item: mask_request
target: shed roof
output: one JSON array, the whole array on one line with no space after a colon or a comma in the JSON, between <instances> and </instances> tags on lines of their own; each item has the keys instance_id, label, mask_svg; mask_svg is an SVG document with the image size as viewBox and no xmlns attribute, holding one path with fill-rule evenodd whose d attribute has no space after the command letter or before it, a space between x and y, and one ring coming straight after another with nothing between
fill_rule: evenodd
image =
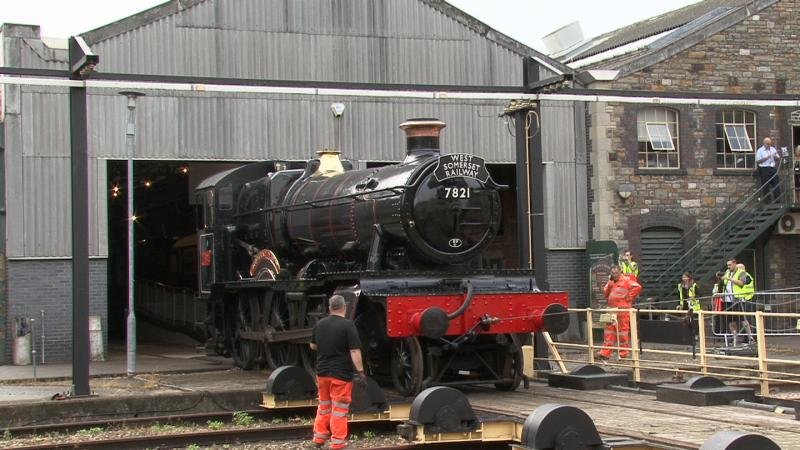
<instances>
[{"instance_id":1,"label":"shed roof","mask_svg":"<svg viewBox=\"0 0 800 450\"><path fill-rule=\"evenodd\" d=\"M590 39L583 44L558 56L560 61L577 70L591 69L620 70L620 76L630 73L664 60L718 32L737 24L746 18L777 2L779 0L705 0L694 4L637 22Z\"/></svg>"}]
</instances>

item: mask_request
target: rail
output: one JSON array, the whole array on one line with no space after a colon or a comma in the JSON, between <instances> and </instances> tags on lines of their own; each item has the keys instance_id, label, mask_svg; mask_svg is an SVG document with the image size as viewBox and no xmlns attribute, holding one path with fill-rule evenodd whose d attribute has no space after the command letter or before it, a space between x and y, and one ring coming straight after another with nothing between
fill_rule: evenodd
<instances>
[{"instance_id":1,"label":"rail","mask_svg":"<svg viewBox=\"0 0 800 450\"><path fill-rule=\"evenodd\" d=\"M135 302L137 315L141 315L158 324L172 329L185 331L195 334L202 333L204 329L204 322L207 312L207 301L197 297L196 292L187 288L171 286L147 280L136 280L135 291Z\"/></svg>"},{"instance_id":2,"label":"rail","mask_svg":"<svg viewBox=\"0 0 800 450\"><path fill-rule=\"evenodd\" d=\"M634 382L642 382L642 373L646 371L665 372L683 375L711 375L722 378L758 382L762 396L769 395L770 383L776 383L800 385L800 370L772 370L769 366L800 366L800 356L793 360L791 354L783 358L771 357L768 352L766 326L768 319L785 318L796 323L800 320L800 313L781 313L758 311L753 312L700 310L693 312L671 309L614 309L570 308L569 312L584 315L586 343L548 341L561 371L566 372L565 363L596 364L595 351L605 348L618 353L622 350L630 351L630 357L620 358L615 362L603 362L609 366L632 369ZM677 318L680 322L691 317L700 325L696 330L697 351L644 347L640 338L640 316L650 317ZM747 317L754 324L756 344L738 348L716 348L711 341L714 337L708 331L713 319L721 317L734 318ZM629 314L631 348L599 345L593 337L594 325L602 320L608 322L618 321L621 314ZM570 349L589 353L586 357L568 359L562 356L558 349ZM683 348L687 345L676 345Z\"/></svg>"}]
</instances>

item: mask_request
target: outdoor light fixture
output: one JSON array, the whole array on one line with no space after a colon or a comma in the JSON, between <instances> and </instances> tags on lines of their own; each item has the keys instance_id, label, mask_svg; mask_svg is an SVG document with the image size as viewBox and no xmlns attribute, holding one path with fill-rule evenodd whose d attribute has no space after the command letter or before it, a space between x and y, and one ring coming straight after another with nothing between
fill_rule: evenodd
<instances>
[{"instance_id":1,"label":"outdoor light fixture","mask_svg":"<svg viewBox=\"0 0 800 450\"><path fill-rule=\"evenodd\" d=\"M99 59L98 55L94 54L83 38L79 37L70 37L69 54L71 78L76 79L83 79L95 71L95 67L99 63Z\"/></svg>"},{"instance_id":2,"label":"outdoor light fixture","mask_svg":"<svg viewBox=\"0 0 800 450\"><path fill-rule=\"evenodd\" d=\"M634 186L631 184L624 183L619 185L617 189L618 193L618 194L623 200L624 201L630 198L634 190Z\"/></svg>"},{"instance_id":3,"label":"outdoor light fixture","mask_svg":"<svg viewBox=\"0 0 800 450\"><path fill-rule=\"evenodd\" d=\"M145 181L144 185L149 188L150 187L152 183L149 181Z\"/></svg>"},{"instance_id":4,"label":"outdoor light fixture","mask_svg":"<svg viewBox=\"0 0 800 450\"><path fill-rule=\"evenodd\" d=\"M334 116L338 118L342 116L345 110L345 105L341 103L332 103L331 106L331 110Z\"/></svg>"}]
</instances>

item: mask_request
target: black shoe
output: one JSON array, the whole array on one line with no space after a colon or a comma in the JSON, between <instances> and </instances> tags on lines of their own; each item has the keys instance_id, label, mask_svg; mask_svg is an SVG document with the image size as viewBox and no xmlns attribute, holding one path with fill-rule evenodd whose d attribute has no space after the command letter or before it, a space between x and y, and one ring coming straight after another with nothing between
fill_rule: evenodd
<instances>
[{"instance_id":1,"label":"black shoe","mask_svg":"<svg viewBox=\"0 0 800 450\"><path fill-rule=\"evenodd\" d=\"M310 450L316 449L320 449L324 447L325 443L319 443L312 441L308 442L304 445L305 450L306 449L312 449Z\"/></svg>"}]
</instances>

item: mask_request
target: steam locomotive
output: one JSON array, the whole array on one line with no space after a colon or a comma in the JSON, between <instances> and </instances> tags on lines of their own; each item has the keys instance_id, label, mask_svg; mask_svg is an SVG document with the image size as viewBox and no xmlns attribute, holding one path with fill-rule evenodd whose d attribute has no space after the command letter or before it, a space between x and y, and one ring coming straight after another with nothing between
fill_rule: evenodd
<instances>
[{"instance_id":1,"label":"steam locomotive","mask_svg":"<svg viewBox=\"0 0 800 450\"><path fill-rule=\"evenodd\" d=\"M471 154L440 154L439 135L445 124L437 119L413 119L399 126L406 132L407 154L400 164L356 171L334 151L324 151L305 164L275 161L253 163L211 176L196 188L202 211L198 234L200 293L209 299L209 347L222 354L230 354L237 365L247 370L263 363L273 368L288 364L301 364L313 372L315 358L308 348L312 327L326 314L328 297L341 294L360 334L365 365L372 377L391 383L403 395L413 395L431 385L493 384L499 389L516 389L522 377L521 338L538 331L562 332L568 324L565 293L539 291L531 271L481 269L481 255L497 234L501 218L499 190L506 188L494 182L482 159Z\"/></svg>"}]
</instances>

